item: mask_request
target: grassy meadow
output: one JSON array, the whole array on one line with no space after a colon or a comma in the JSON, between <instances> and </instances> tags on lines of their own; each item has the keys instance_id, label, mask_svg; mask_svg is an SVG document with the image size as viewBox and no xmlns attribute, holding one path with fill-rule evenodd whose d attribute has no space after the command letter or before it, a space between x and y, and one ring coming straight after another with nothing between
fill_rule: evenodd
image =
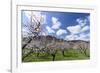
<instances>
[{"instance_id":1,"label":"grassy meadow","mask_svg":"<svg viewBox=\"0 0 100 73\"><path fill-rule=\"evenodd\" d=\"M85 60L90 58L90 52L89 52L89 49L86 50L86 53L87 55L84 54L83 52L80 51L79 49L68 49L64 51L64 56L62 55L62 52L59 49L55 55L55 61L64 61L65 60L67 61L67 60ZM53 58L52 55L48 54L47 52L39 52L39 55L37 56L37 53L36 52L31 52L28 55L22 55L22 58L25 57L24 59L22 59L22 62L45 62L45 61L52 61L52 59ZM28 49L24 49L25 51L30 51ZM87 56L87 55L89 55Z\"/></svg>"}]
</instances>

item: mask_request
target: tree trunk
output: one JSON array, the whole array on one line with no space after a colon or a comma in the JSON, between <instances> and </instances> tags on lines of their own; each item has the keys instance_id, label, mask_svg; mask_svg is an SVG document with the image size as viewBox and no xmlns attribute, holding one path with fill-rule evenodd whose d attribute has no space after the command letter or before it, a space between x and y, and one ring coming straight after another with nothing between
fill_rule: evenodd
<instances>
[{"instance_id":1,"label":"tree trunk","mask_svg":"<svg viewBox=\"0 0 100 73\"><path fill-rule=\"evenodd\" d=\"M39 57L39 52L37 52L37 57Z\"/></svg>"},{"instance_id":2,"label":"tree trunk","mask_svg":"<svg viewBox=\"0 0 100 73\"><path fill-rule=\"evenodd\" d=\"M55 61L55 54L52 54L53 58L52 57L52 61Z\"/></svg>"},{"instance_id":3,"label":"tree trunk","mask_svg":"<svg viewBox=\"0 0 100 73\"><path fill-rule=\"evenodd\" d=\"M64 51L63 49L62 53L64 57L65 56Z\"/></svg>"},{"instance_id":4,"label":"tree trunk","mask_svg":"<svg viewBox=\"0 0 100 73\"><path fill-rule=\"evenodd\" d=\"M32 38L29 38L29 42L28 40L27 44L23 45L22 48L23 50L32 40Z\"/></svg>"}]
</instances>

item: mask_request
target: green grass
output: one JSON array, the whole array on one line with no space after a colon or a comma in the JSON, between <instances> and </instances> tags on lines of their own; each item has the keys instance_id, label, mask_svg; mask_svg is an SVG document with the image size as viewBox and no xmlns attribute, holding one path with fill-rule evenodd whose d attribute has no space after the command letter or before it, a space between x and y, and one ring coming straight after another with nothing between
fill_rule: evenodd
<instances>
[{"instance_id":1,"label":"green grass","mask_svg":"<svg viewBox=\"0 0 100 73\"><path fill-rule=\"evenodd\" d=\"M89 55L90 54L88 49L87 51L87 55L89 56L87 56L83 53L82 53L77 49L67 49L69 50L65 50L65 56L63 56L61 51L59 51L61 50L57 51L55 58L55 61L59 61L68 60L85 60L90 58ZM52 55L48 54L45 52L46 53L42 53L40 52L38 57L37 54L38 53L32 52L32 53L28 55L28 56L24 58L25 59L21 61L24 62L39 62L48 61L52 61L52 57L53 59Z\"/></svg>"}]
</instances>

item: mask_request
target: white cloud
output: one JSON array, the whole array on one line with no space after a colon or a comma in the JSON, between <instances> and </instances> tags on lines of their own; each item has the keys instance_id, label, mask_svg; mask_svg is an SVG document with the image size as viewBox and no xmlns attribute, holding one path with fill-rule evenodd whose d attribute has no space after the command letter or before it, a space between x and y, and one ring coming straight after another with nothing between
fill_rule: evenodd
<instances>
[{"instance_id":1,"label":"white cloud","mask_svg":"<svg viewBox=\"0 0 100 73\"><path fill-rule=\"evenodd\" d=\"M78 38L78 40L82 40L89 41L90 35L89 33L81 33Z\"/></svg>"},{"instance_id":2,"label":"white cloud","mask_svg":"<svg viewBox=\"0 0 100 73\"><path fill-rule=\"evenodd\" d=\"M82 23L82 19L78 18L77 17L76 22L81 23Z\"/></svg>"},{"instance_id":3,"label":"white cloud","mask_svg":"<svg viewBox=\"0 0 100 73\"><path fill-rule=\"evenodd\" d=\"M56 24L57 21L58 23L58 19L56 17L52 17L52 23L55 24Z\"/></svg>"},{"instance_id":4,"label":"white cloud","mask_svg":"<svg viewBox=\"0 0 100 73\"><path fill-rule=\"evenodd\" d=\"M87 19L83 19L80 18L76 19L76 23L77 21L79 25L83 27L84 26L86 25Z\"/></svg>"},{"instance_id":5,"label":"white cloud","mask_svg":"<svg viewBox=\"0 0 100 73\"><path fill-rule=\"evenodd\" d=\"M46 26L46 28L49 34L50 33L55 33L55 31L51 28L48 26Z\"/></svg>"},{"instance_id":6,"label":"white cloud","mask_svg":"<svg viewBox=\"0 0 100 73\"><path fill-rule=\"evenodd\" d=\"M52 23L53 23L51 28L54 29L59 29L61 25L60 20L59 22L58 18L54 17L52 17Z\"/></svg>"},{"instance_id":7,"label":"white cloud","mask_svg":"<svg viewBox=\"0 0 100 73\"><path fill-rule=\"evenodd\" d=\"M80 40L89 41L90 35L89 33L85 34L86 33L82 33L78 35L73 34L75 35L71 34L72 35L66 35L65 40Z\"/></svg>"},{"instance_id":8,"label":"white cloud","mask_svg":"<svg viewBox=\"0 0 100 73\"><path fill-rule=\"evenodd\" d=\"M85 18L80 18L76 19L76 21L78 24L74 26L68 26L67 29L68 31L69 29L70 35L66 35L65 39L68 40L82 40L89 41L90 37L90 32L89 31L90 27L88 23L90 20L90 16L86 16ZM85 32L88 31L88 33Z\"/></svg>"},{"instance_id":9,"label":"white cloud","mask_svg":"<svg viewBox=\"0 0 100 73\"><path fill-rule=\"evenodd\" d=\"M85 37L89 37L91 35L88 33L82 33L78 36L85 38Z\"/></svg>"},{"instance_id":10,"label":"white cloud","mask_svg":"<svg viewBox=\"0 0 100 73\"><path fill-rule=\"evenodd\" d=\"M76 34L80 33L81 27L80 25L74 25L76 26L71 26L67 27L67 31L68 29L71 34Z\"/></svg>"},{"instance_id":11,"label":"white cloud","mask_svg":"<svg viewBox=\"0 0 100 73\"><path fill-rule=\"evenodd\" d=\"M89 22L90 20L90 16L88 16L86 17Z\"/></svg>"},{"instance_id":12,"label":"white cloud","mask_svg":"<svg viewBox=\"0 0 100 73\"><path fill-rule=\"evenodd\" d=\"M77 40L78 36L76 35L70 34L72 35L67 35L65 38L65 40Z\"/></svg>"},{"instance_id":13,"label":"white cloud","mask_svg":"<svg viewBox=\"0 0 100 73\"><path fill-rule=\"evenodd\" d=\"M84 32L89 30L89 26L84 26L81 30L81 32Z\"/></svg>"},{"instance_id":14,"label":"white cloud","mask_svg":"<svg viewBox=\"0 0 100 73\"><path fill-rule=\"evenodd\" d=\"M61 36L62 34L66 34L67 32L67 31L63 29L59 29L56 33L57 36Z\"/></svg>"},{"instance_id":15,"label":"white cloud","mask_svg":"<svg viewBox=\"0 0 100 73\"><path fill-rule=\"evenodd\" d=\"M85 27L84 26L88 24L86 23L90 21L90 16L86 16L85 18L80 18L76 19L76 21L81 27Z\"/></svg>"},{"instance_id":16,"label":"white cloud","mask_svg":"<svg viewBox=\"0 0 100 73\"><path fill-rule=\"evenodd\" d=\"M61 25L61 24L62 23L58 22L52 26L52 29L59 29Z\"/></svg>"},{"instance_id":17,"label":"white cloud","mask_svg":"<svg viewBox=\"0 0 100 73\"><path fill-rule=\"evenodd\" d=\"M82 19L81 18L77 18L79 19L76 19L76 21L79 25L80 23L80 26L84 26L86 24L84 24Z\"/></svg>"}]
</instances>

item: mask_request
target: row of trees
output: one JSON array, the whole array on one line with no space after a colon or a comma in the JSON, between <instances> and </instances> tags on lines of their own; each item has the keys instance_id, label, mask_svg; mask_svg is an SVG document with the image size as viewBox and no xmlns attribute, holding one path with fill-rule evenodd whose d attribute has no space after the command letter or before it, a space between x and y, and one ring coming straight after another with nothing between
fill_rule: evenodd
<instances>
[{"instance_id":1,"label":"row of trees","mask_svg":"<svg viewBox=\"0 0 100 73\"><path fill-rule=\"evenodd\" d=\"M56 60L55 59L55 57L58 51L60 51L64 57L66 56L65 52L69 49L78 49L79 51L80 52L86 56L89 57L89 53L88 55L87 50L89 50L89 48L88 44L84 43L84 42L77 45L78 46L74 48L73 45L69 46L71 45L67 43L65 44L64 44L60 42L58 43L59 42L56 42L52 43L41 44L35 45L31 45L31 48L28 48L31 50L29 51L25 54L25 51L24 54L26 56L23 56L23 61L24 59L25 58L32 53L34 54L35 53L37 58L42 55L39 54L42 53L43 54L48 53L44 56L47 57L49 56L47 55L51 55L52 57L52 61Z\"/></svg>"}]
</instances>

